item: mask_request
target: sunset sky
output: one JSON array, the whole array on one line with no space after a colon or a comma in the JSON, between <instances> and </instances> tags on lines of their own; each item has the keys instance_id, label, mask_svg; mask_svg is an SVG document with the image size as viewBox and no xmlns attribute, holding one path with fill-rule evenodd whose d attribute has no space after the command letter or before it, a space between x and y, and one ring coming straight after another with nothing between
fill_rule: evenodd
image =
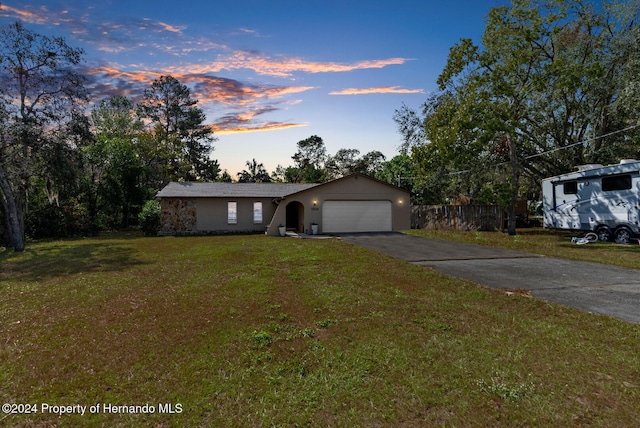
<instances>
[{"instance_id":1,"label":"sunset sky","mask_svg":"<svg viewBox=\"0 0 640 428\"><path fill-rule=\"evenodd\" d=\"M219 137L212 155L233 177L245 167L245 162L254 158L271 172L279 165L292 165L297 142L312 135L321 136L330 155L342 148L358 149L362 154L377 149L389 159L396 155L401 139L393 119L394 111L404 103L417 108L436 87L436 80L445 65L449 48L462 37L471 37L478 43L484 29L484 19L491 7L506 4L509 0L495 0L293 1L253 1L185 0L181 1L117 0L86 1L82 0L0 0L0 27L20 19L29 29L42 34L64 37L70 45L85 49L85 71L94 101L113 95L124 95L136 100L155 78L169 74L188 86Z\"/></svg>"}]
</instances>

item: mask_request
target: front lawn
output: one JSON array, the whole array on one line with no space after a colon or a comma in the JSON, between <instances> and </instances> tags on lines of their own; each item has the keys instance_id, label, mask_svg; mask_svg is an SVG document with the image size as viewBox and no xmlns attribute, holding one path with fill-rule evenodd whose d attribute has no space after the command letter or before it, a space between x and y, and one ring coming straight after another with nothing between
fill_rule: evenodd
<instances>
[{"instance_id":1,"label":"front lawn","mask_svg":"<svg viewBox=\"0 0 640 428\"><path fill-rule=\"evenodd\" d=\"M0 413L0 426L390 426L635 426L640 416L640 326L512 294L491 290L334 240L310 240L248 236L146 238L117 235L91 239L32 243L23 254L0 252L0 403L14 404L3 409L24 414ZM56 411L80 412L85 406L85 414L55 415Z\"/></svg>"},{"instance_id":2,"label":"front lawn","mask_svg":"<svg viewBox=\"0 0 640 428\"><path fill-rule=\"evenodd\" d=\"M582 237L586 232L553 230L538 228L518 229L516 235L510 237L507 233L468 231L436 230L411 230L406 232L413 235L436 239L441 239L504 248L556 257L615 265L629 268L640 269L640 246L637 239L633 240L631 244L618 244L611 242L598 242L581 245L572 243L572 237Z\"/></svg>"}]
</instances>

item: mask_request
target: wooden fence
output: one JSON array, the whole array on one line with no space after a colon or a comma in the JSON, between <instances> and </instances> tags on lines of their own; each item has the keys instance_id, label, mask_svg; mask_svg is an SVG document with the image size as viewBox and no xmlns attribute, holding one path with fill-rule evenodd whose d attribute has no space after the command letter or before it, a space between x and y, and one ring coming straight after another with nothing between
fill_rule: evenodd
<instances>
[{"instance_id":1,"label":"wooden fence","mask_svg":"<svg viewBox=\"0 0 640 428\"><path fill-rule=\"evenodd\" d=\"M496 205L448 205L446 206L413 206L411 214L411 227L414 229L442 229L465 230L473 230L488 231L503 230L505 215L503 209Z\"/></svg>"}]
</instances>

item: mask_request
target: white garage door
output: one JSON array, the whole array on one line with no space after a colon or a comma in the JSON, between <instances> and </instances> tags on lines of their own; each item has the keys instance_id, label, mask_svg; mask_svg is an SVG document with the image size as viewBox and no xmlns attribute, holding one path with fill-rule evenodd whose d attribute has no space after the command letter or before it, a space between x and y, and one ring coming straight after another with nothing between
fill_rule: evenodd
<instances>
[{"instance_id":1,"label":"white garage door","mask_svg":"<svg viewBox=\"0 0 640 428\"><path fill-rule=\"evenodd\" d=\"M322 206L322 233L329 233L370 232L385 231L392 231L392 206L390 201L325 201Z\"/></svg>"}]
</instances>

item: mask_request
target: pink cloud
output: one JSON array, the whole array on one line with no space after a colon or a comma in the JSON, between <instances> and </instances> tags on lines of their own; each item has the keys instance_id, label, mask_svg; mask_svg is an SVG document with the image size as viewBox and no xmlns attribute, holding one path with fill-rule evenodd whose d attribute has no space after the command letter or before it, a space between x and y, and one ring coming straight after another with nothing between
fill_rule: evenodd
<instances>
[{"instance_id":1,"label":"pink cloud","mask_svg":"<svg viewBox=\"0 0 640 428\"><path fill-rule=\"evenodd\" d=\"M318 73L341 72L345 72L364 69L373 69L382 68L392 65L398 65L403 64L410 59L402 58L392 58L380 60L369 60L361 61L350 64L345 64L333 62L326 62L308 61L298 58L290 58L284 57L275 59L267 56L245 51L237 51L231 55L213 62L204 66L210 71L214 72L218 72L224 69L228 70L239 69L250 69L261 75L268 75L280 77L290 77L295 72Z\"/></svg>"},{"instance_id":2,"label":"pink cloud","mask_svg":"<svg viewBox=\"0 0 640 428\"><path fill-rule=\"evenodd\" d=\"M303 127L308 125L306 124L291 123L273 122L268 122L251 126L227 128L218 127L217 125L211 125L211 129L218 135L232 134L254 132L259 132L281 130L296 127Z\"/></svg>"},{"instance_id":3,"label":"pink cloud","mask_svg":"<svg viewBox=\"0 0 640 428\"><path fill-rule=\"evenodd\" d=\"M47 15L46 10L32 12L27 10L11 7L0 3L0 14L22 20L26 22L33 23L39 23L39 24L47 22Z\"/></svg>"},{"instance_id":4,"label":"pink cloud","mask_svg":"<svg viewBox=\"0 0 640 428\"><path fill-rule=\"evenodd\" d=\"M356 88L349 88L339 91L333 91L328 94L333 95L352 95L375 94L385 94L389 93L408 94L421 94L425 92L421 89L405 89L398 86L386 86L384 87L378 87L358 89Z\"/></svg>"},{"instance_id":5,"label":"pink cloud","mask_svg":"<svg viewBox=\"0 0 640 428\"><path fill-rule=\"evenodd\" d=\"M171 75L191 88L193 96L198 99L200 108L211 111L219 110L219 105L223 104L235 110L215 119L210 127L217 133L226 134L246 132L254 132L284 129L307 125L298 123L266 121L259 120L259 116L282 110L282 104L296 104L299 100L290 101L274 100L315 88L310 86L251 85L231 79L214 76L189 73L187 68L182 69L180 74L165 69L161 72L142 69L125 71L123 66L116 64L107 64L85 70L85 74L90 76L90 85L97 98L119 95L127 95L135 100L141 98L144 90L155 80L164 75Z\"/></svg>"}]
</instances>

